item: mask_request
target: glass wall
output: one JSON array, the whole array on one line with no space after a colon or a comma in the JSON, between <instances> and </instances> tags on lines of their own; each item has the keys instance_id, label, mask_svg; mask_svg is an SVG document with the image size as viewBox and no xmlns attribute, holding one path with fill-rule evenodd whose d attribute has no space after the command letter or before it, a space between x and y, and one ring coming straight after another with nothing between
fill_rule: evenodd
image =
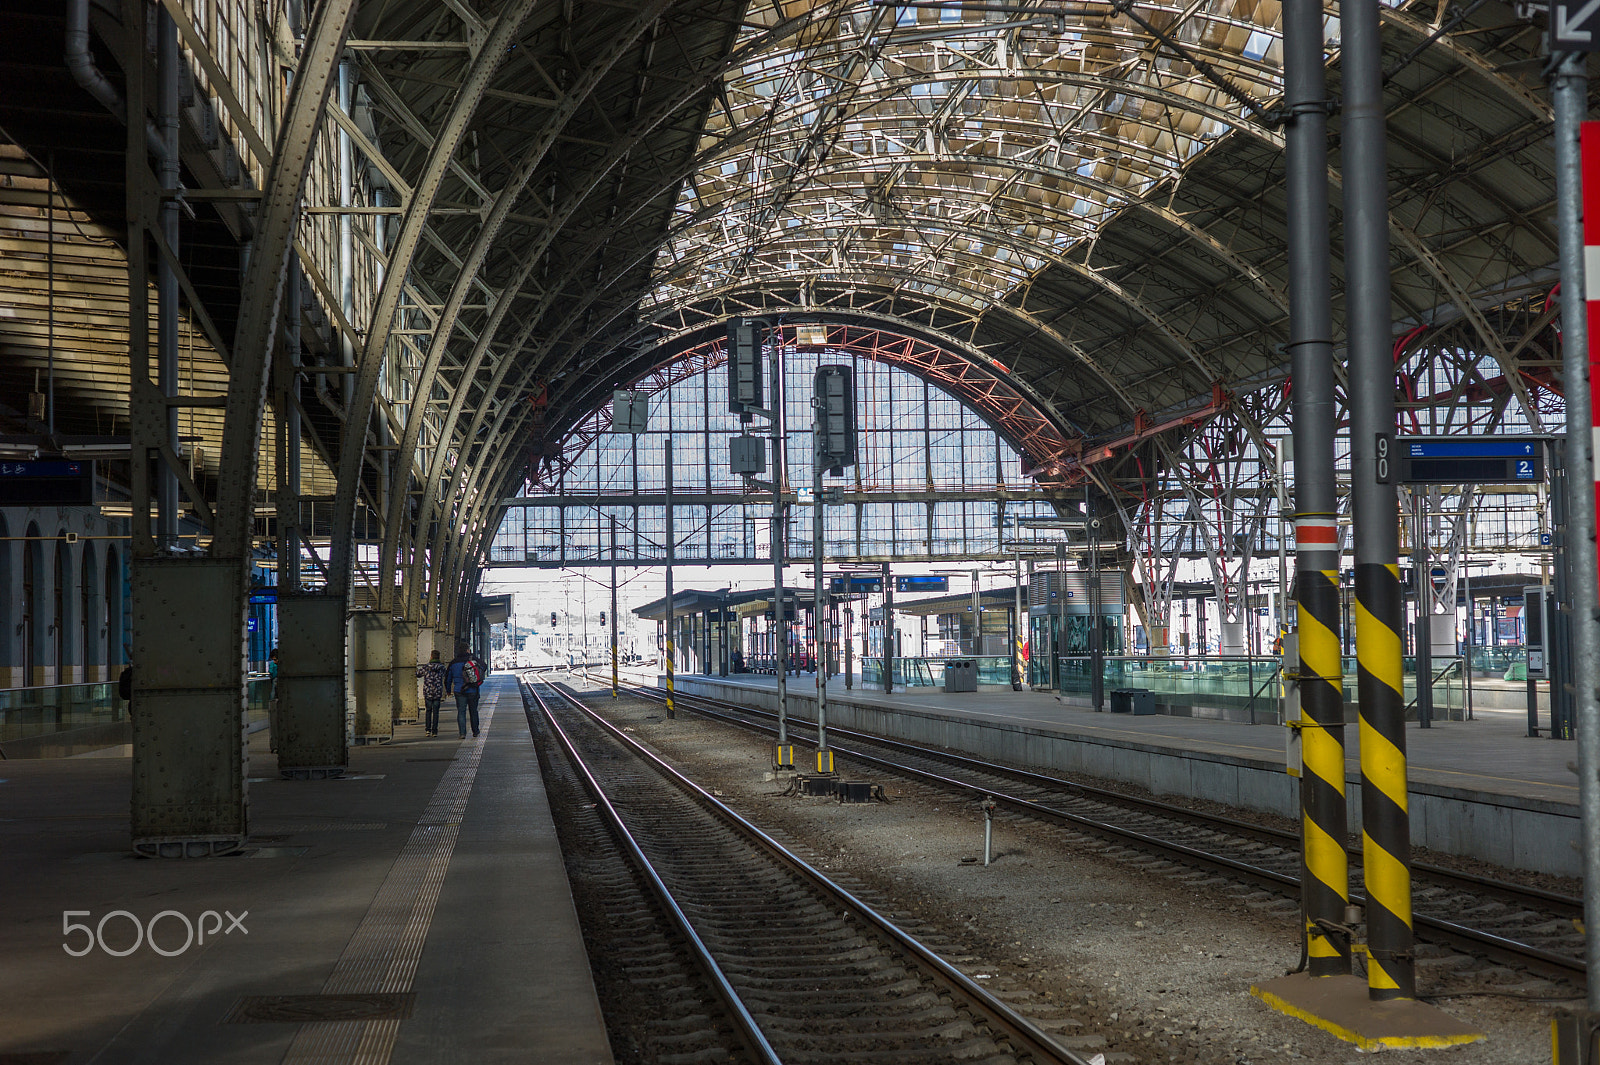
<instances>
[{"instance_id":1,"label":"glass wall","mask_svg":"<svg viewBox=\"0 0 1600 1065\"><path fill-rule=\"evenodd\" d=\"M670 431L673 456L675 558L682 561L763 560L771 555L771 503L765 492L746 495L743 481L728 471L729 438L744 430L765 435L765 421L745 428L727 409L727 371L719 367L673 382L650 397L650 430L638 436L575 433L571 439L577 450L555 493L530 506L509 508L491 548L490 562L574 564L665 560L665 450ZM808 498L812 475L812 376L818 364L852 363L856 372L860 462L841 477L824 476L824 488L897 497L830 505L824 518L830 558L968 558L1000 555L999 505L992 497L999 489L1022 494L1038 487L1022 473L1020 456L984 421L949 394L901 369L841 352L789 348L785 356L788 481ZM813 514L809 505L789 508L786 546L790 559L810 558ZM1050 516L1055 512L1042 501L1013 501L1006 505L1007 516ZM616 527L616 555L611 554L612 518Z\"/></svg>"}]
</instances>

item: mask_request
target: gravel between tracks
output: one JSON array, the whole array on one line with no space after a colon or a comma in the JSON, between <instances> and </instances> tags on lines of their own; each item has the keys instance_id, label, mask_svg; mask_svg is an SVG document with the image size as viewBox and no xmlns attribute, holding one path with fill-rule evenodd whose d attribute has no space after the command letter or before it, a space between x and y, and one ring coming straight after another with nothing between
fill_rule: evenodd
<instances>
[{"instance_id":1,"label":"gravel between tracks","mask_svg":"<svg viewBox=\"0 0 1600 1065\"><path fill-rule=\"evenodd\" d=\"M1345 1065L1368 1057L1350 1045L1268 1009L1249 994L1250 982L1282 974L1297 962L1296 911L1290 902L1230 885L1174 878L1180 870L1152 861L1146 869L1098 853L1059 828L1003 814L995 817L995 864L982 867L982 814L976 805L915 784L888 781L889 804L843 805L831 799L785 796L771 773L767 740L687 713L667 721L658 703L590 697L586 700L755 822L802 846L825 871L863 886L886 902L887 916L923 922L936 930L947 956L1027 1012L1031 1004L1060 1003L1078 1023L1061 1029L1081 1054L1105 1053L1107 1065L1176 1062L1198 1065L1254 1065L1282 1061ZM1443 1001L1442 1007L1488 1034L1486 1042L1445 1051L1386 1050L1391 1059L1527 1065L1548 1061L1548 1003L1484 996ZM841 765L841 775L874 780L873 772Z\"/></svg>"}]
</instances>

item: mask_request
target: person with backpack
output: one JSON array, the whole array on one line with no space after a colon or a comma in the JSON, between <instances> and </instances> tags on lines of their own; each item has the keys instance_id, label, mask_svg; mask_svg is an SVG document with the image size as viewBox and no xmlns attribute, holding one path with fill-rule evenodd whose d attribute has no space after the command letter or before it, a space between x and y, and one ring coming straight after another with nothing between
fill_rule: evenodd
<instances>
[{"instance_id":1,"label":"person with backpack","mask_svg":"<svg viewBox=\"0 0 1600 1065\"><path fill-rule=\"evenodd\" d=\"M479 736L478 700L480 688L489 671L486 663L479 657L471 653L469 645L462 643L457 645L456 654L448 666L445 682L445 693L455 695L458 713L458 727L461 739L466 737L469 715L473 737Z\"/></svg>"},{"instance_id":2,"label":"person with backpack","mask_svg":"<svg viewBox=\"0 0 1600 1065\"><path fill-rule=\"evenodd\" d=\"M278 692L276 683L279 666L279 651L277 647L273 647L270 652L267 667L268 679L269 741L269 752L277 752L280 734L279 727L279 711Z\"/></svg>"},{"instance_id":3,"label":"person with backpack","mask_svg":"<svg viewBox=\"0 0 1600 1065\"><path fill-rule=\"evenodd\" d=\"M440 652L436 649L432 651L430 661L419 666L416 671L416 676L422 680L422 692L425 708L425 735L437 737L440 712L448 667L440 661Z\"/></svg>"}]
</instances>

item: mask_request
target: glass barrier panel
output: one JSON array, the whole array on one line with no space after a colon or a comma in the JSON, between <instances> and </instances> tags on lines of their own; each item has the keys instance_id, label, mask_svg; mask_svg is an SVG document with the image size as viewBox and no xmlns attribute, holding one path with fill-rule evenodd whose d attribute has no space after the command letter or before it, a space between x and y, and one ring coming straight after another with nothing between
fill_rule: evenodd
<instances>
[{"instance_id":1,"label":"glass barrier panel","mask_svg":"<svg viewBox=\"0 0 1600 1065\"><path fill-rule=\"evenodd\" d=\"M83 684L0 689L0 742L126 721L129 705L118 696L117 682L97 682ZM266 722L273 687L270 677L249 677L246 687L246 715L249 722Z\"/></svg>"},{"instance_id":2,"label":"glass barrier panel","mask_svg":"<svg viewBox=\"0 0 1600 1065\"><path fill-rule=\"evenodd\" d=\"M0 689L0 742L119 722L127 719L127 704L118 697L116 681L95 683L8 689Z\"/></svg>"}]
</instances>

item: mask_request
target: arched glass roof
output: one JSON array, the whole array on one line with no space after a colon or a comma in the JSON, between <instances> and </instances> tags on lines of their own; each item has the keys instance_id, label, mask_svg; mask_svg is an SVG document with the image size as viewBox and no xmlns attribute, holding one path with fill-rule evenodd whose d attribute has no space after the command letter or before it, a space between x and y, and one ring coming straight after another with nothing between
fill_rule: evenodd
<instances>
[{"instance_id":1,"label":"arched glass roof","mask_svg":"<svg viewBox=\"0 0 1600 1065\"><path fill-rule=\"evenodd\" d=\"M1092 239L1107 217L1164 181L1175 180L1183 165L1236 124L1255 122L1279 88L1279 0L1239 0L1146 4L1120 15L1112 5L793 3L764 0L752 6L742 39L767 38L768 44L729 71L701 139L702 163L678 199L681 224L659 255L646 307L677 304L754 279L780 277L918 293L979 310L1022 289L1074 244Z\"/></svg>"}]
</instances>

